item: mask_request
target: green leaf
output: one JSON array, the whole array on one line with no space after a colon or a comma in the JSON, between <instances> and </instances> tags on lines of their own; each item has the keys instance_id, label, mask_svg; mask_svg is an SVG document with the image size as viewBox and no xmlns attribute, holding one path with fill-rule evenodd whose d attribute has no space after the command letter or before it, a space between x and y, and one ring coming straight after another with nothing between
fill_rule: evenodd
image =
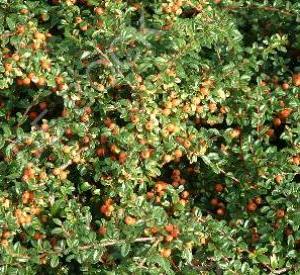
<instances>
[{"instance_id":1,"label":"green leaf","mask_svg":"<svg viewBox=\"0 0 300 275\"><path fill-rule=\"evenodd\" d=\"M52 256L51 257L50 262L50 266L53 268L57 267L59 264L59 257L55 255L54 255Z\"/></svg>"},{"instance_id":2,"label":"green leaf","mask_svg":"<svg viewBox=\"0 0 300 275\"><path fill-rule=\"evenodd\" d=\"M131 247L132 246L128 243L125 243L121 245L121 254L124 258L125 257L129 254Z\"/></svg>"}]
</instances>

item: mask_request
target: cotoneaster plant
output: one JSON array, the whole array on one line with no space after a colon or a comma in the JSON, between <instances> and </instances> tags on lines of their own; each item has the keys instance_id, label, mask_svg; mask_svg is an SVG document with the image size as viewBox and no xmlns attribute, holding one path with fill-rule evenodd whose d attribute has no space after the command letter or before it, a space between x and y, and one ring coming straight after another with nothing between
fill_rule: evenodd
<instances>
[{"instance_id":1,"label":"cotoneaster plant","mask_svg":"<svg viewBox=\"0 0 300 275\"><path fill-rule=\"evenodd\" d=\"M0 265L2 274L262 274L298 274L300 241L300 184L300 102L299 97L300 75L299 4L295 1L233 1L229 0L135 1L57 0L48 1L0 0Z\"/></svg>"}]
</instances>

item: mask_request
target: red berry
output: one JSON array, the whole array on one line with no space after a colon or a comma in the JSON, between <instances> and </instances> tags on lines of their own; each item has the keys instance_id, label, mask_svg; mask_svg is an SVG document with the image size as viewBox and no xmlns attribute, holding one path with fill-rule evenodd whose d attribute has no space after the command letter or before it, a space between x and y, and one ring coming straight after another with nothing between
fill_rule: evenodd
<instances>
[{"instance_id":1,"label":"red berry","mask_svg":"<svg viewBox=\"0 0 300 275\"><path fill-rule=\"evenodd\" d=\"M247 205L247 210L248 212L252 212L256 211L257 207L257 205L253 202L249 202Z\"/></svg>"},{"instance_id":2,"label":"red berry","mask_svg":"<svg viewBox=\"0 0 300 275\"><path fill-rule=\"evenodd\" d=\"M216 198L212 198L214 199L211 199L210 204L213 206L217 206L219 202L220 201Z\"/></svg>"},{"instance_id":3,"label":"red berry","mask_svg":"<svg viewBox=\"0 0 300 275\"><path fill-rule=\"evenodd\" d=\"M104 147L99 147L101 148L98 148L96 152L98 157L104 157L106 153L106 151Z\"/></svg>"},{"instance_id":4,"label":"red berry","mask_svg":"<svg viewBox=\"0 0 300 275\"><path fill-rule=\"evenodd\" d=\"M283 209L278 209L276 212L276 216L278 219L282 219L285 215L285 210Z\"/></svg>"},{"instance_id":5,"label":"red berry","mask_svg":"<svg viewBox=\"0 0 300 275\"><path fill-rule=\"evenodd\" d=\"M274 118L273 120L273 124L275 127L279 127L281 124L281 119L279 118Z\"/></svg>"},{"instance_id":6,"label":"red berry","mask_svg":"<svg viewBox=\"0 0 300 275\"><path fill-rule=\"evenodd\" d=\"M223 191L224 189L224 188L223 184L217 183L215 186L215 191L219 193Z\"/></svg>"},{"instance_id":7,"label":"red berry","mask_svg":"<svg viewBox=\"0 0 300 275\"><path fill-rule=\"evenodd\" d=\"M104 235L106 234L107 230L107 228L103 226L101 226L100 228L99 226L98 233L98 234L103 236Z\"/></svg>"},{"instance_id":8,"label":"red berry","mask_svg":"<svg viewBox=\"0 0 300 275\"><path fill-rule=\"evenodd\" d=\"M223 208L218 208L216 212L218 216L219 215L220 216L224 216L225 214L225 209Z\"/></svg>"}]
</instances>

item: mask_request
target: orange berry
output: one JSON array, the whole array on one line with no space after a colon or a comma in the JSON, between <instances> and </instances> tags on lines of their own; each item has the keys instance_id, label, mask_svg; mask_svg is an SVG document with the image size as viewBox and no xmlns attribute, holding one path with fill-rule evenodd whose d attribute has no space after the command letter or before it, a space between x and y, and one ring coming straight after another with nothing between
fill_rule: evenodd
<instances>
[{"instance_id":1,"label":"orange berry","mask_svg":"<svg viewBox=\"0 0 300 275\"><path fill-rule=\"evenodd\" d=\"M171 113L171 109L167 108L166 108L162 110L162 114L165 116L169 116Z\"/></svg>"},{"instance_id":2,"label":"orange berry","mask_svg":"<svg viewBox=\"0 0 300 275\"><path fill-rule=\"evenodd\" d=\"M170 133L174 132L176 128L174 124L168 124L167 127L167 131Z\"/></svg>"},{"instance_id":3,"label":"orange berry","mask_svg":"<svg viewBox=\"0 0 300 275\"><path fill-rule=\"evenodd\" d=\"M297 165L298 167L300 164L300 157L298 156L294 156L292 159L293 164Z\"/></svg>"},{"instance_id":4,"label":"orange berry","mask_svg":"<svg viewBox=\"0 0 300 275\"><path fill-rule=\"evenodd\" d=\"M31 195L29 191L25 191L22 195L22 201L25 205L26 204L30 202Z\"/></svg>"},{"instance_id":5,"label":"orange berry","mask_svg":"<svg viewBox=\"0 0 300 275\"><path fill-rule=\"evenodd\" d=\"M200 93L204 96L208 96L209 95L209 91L208 88L204 87L201 87L200 89Z\"/></svg>"},{"instance_id":6,"label":"orange berry","mask_svg":"<svg viewBox=\"0 0 300 275\"><path fill-rule=\"evenodd\" d=\"M137 124L139 121L139 117L136 115L132 115L131 117L131 121L133 124Z\"/></svg>"},{"instance_id":7,"label":"orange berry","mask_svg":"<svg viewBox=\"0 0 300 275\"><path fill-rule=\"evenodd\" d=\"M279 115L279 118L283 120L288 118L292 111L291 109L283 109L283 110L279 112L278 117Z\"/></svg>"},{"instance_id":8,"label":"orange berry","mask_svg":"<svg viewBox=\"0 0 300 275\"><path fill-rule=\"evenodd\" d=\"M98 15L102 15L104 12L103 8L99 7L95 7L94 10L94 12Z\"/></svg>"},{"instance_id":9,"label":"orange berry","mask_svg":"<svg viewBox=\"0 0 300 275\"><path fill-rule=\"evenodd\" d=\"M183 144L184 148L188 149L191 145L191 142L190 141L186 139L186 140L183 141Z\"/></svg>"},{"instance_id":10,"label":"orange berry","mask_svg":"<svg viewBox=\"0 0 300 275\"><path fill-rule=\"evenodd\" d=\"M175 226L174 227L174 228L171 233L171 235L173 238L177 238L178 237L180 233L179 229Z\"/></svg>"},{"instance_id":11,"label":"orange berry","mask_svg":"<svg viewBox=\"0 0 300 275\"><path fill-rule=\"evenodd\" d=\"M149 131L152 131L154 126L153 127L153 122L149 121L145 124L145 129Z\"/></svg>"},{"instance_id":12,"label":"orange berry","mask_svg":"<svg viewBox=\"0 0 300 275\"><path fill-rule=\"evenodd\" d=\"M141 155L142 160L143 159L147 159L150 158L151 153L149 149L145 149L147 150L143 150L140 155Z\"/></svg>"},{"instance_id":13,"label":"orange berry","mask_svg":"<svg viewBox=\"0 0 300 275\"><path fill-rule=\"evenodd\" d=\"M55 79L56 84L59 85L63 84L64 82L64 80L62 76L56 76Z\"/></svg>"},{"instance_id":14,"label":"orange berry","mask_svg":"<svg viewBox=\"0 0 300 275\"><path fill-rule=\"evenodd\" d=\"M169 235L165 236L165 241L167 242L171 242L173 240L173 236L172 235Z\"/></svg>"},{"instance_id":15,"label":"orange berry","mask_svg":"<svg viewBox=\"0 0 300 275\"><path fill-rule=\"evenodd\" d=\"M160 252L161 256L166 258L170 257L171 253L171 249L165 248L163 248Z\"/></svg>"},{"instance_id":16,"label":"orange berry","mask_svg":"<svg viewBox=\"0 0 300 275\"><path fill-rule=\"evenodd\" d=\"M171 224L169 224L165 226L165 230L170 233L174 230L174 226Z\"/></svg>"},{"instance_id":17,"label":"orange berry","mask_svg":"<svg viewBox=\"0 0 300 275\"><path fill-rule=\"evenodd\" d=\"M151 227L150 230L151 234L157 234L159 230L158 229L158 228L154 226L155 227Z\"/></svg>"},{"instance_id":18,"label":"orange berry","mask_svg":"<svg viewBox=\"0 0 300 275\"><path fill-rule=\"evenodd\" d=\"M136 218L130 216L126 216L125 219L125 223L128 225L134 225L136 222Z\"/></svg>"},{"instance_id":19,"label":"orange berry","mask_svg":"<svg viewBox=\"0 0 300 275\"><path fill-rule=\"evenodd\" d=\"M25 32L25 26L23 25L18 25L16 29L16 33L21 35L22 34Z\"/></svg>"},{"instance_id":20,"label":"orange berry","mask_svg":"<svg viewBox=\"0 0 300 275\"><path fill-rule=\"evenodd\" d=\"M166 189L168 184L162 181L158 181L155 185L155 188L157 192L158 192L162 191Z\"/></svg>"},{"instance_id":21,"label":"orange berry","mask_svg":"<svg viewBox=\"0 0 300 275\"><path fill-rule=\"evenodd\" d=\"M5 239L6 239L10 238L11 234L9 231L4 231L2 234L2 238Z\"/></svg>"},{"instance_id":22,"label":"orange berry","mask_svg":"<svg viewBox=\"0 0 300 275\"><path fill-rule=\"evenodd\" d=\"M23 79L22 78L22 82L24 86L29 86L31 82L30 78L26 77Z\"/></svg>"},{"instance_id":23,"label":"orange berry","mask_svg":"<svg viewBox=\"0 0 300 275\"><path fill-rule=\"evenodd\" d=\"M181 158L183 154L181 150L180 149L176 149L174 152L175 159L176 158L178 159Z\"/></svg>"},{"instance_id":24,"label":"orange berry","mask_svg":"<svg viewBox=\"0 0 300 275\"><path fill-rule=\"evenodd\" d=\"M105 204L101 206L100 211L102 214L107 215L108 211L108 208L109 206Z\"/></svg>"}]
</instances>

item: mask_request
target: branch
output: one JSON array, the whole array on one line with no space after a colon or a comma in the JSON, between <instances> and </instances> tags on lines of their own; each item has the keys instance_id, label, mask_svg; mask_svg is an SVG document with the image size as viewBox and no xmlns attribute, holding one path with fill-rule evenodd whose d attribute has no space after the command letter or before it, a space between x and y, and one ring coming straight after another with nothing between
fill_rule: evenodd
<instances>
[{"instance_id":1,"label":"branch","mask_svg":"<svg viewBox=\"0 0 300 275\"><path fill-rule=\"evenodd\" d=\"M126 243L126 240L114 240L105 242L99 244L98 247L105 247L112 246L124 243ZM135 239L132 243L147 242L152 242L156 239L153 237L142 237L144 238L139 238ZM78 249L83 250L89 249L96 246L93 245L85 245L87 246L82 246Z\"/></svg>"},{"instance_id":2,"label":"branch","mask_svg":"<svg viewBox=\"0 0 300 275\"><path fill-rule=\"evenodd\" d=\"M294 15L296 14L284 9L280 9L273 7L265 6L267 7L253 5L249 5L247 6L226 6L222 7L222 9L227 10L232 10L249 9L255 9L265 11L269 11L283 14L289 16Z\"/></svg>"},{"instance_id":3,"label":"branch","mask_svg":"<svg viewBox=\"0 0 300 275\"><path fill-rule=\"evenodd\" d=\"M262 265L266 268L273 274L283 274L287 272L288 271L292 270L294 267L285 268L279 269L274 269L269 266L269 265L262 263Z\"/></svg>"},{"instance_id":4,"label":"branch","mask_svg":"<svg viewBox=\"0 0 300 275\"><path fill-rule=\"evenodd\" d=\"M33 99L32 103L28 106L21 118L19 122L16 127L18 128L25 122L27 114L28 114L32 107L34 107L39 101L41 95L37 96L37 97Z\"/></svg>"}]
</instances>

